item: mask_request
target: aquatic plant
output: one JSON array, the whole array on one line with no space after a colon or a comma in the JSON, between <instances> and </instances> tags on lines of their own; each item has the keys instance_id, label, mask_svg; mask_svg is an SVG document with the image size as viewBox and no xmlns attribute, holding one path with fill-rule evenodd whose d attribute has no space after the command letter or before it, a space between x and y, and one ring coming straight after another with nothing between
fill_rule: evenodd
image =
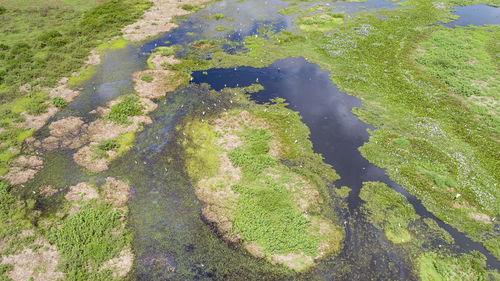
<instances>
[{"instance_id":1,"label":"aquatic plant","mask_svg":"<svg viewBox=\"0 0 500 281\"><path fill-rule=\"evenodd\" d=\"M465 254L455 257L444 254L438 254L433 252L429 252L422 255L418 258L418 275L421 281L431 281L474 280L491 280L488 275L483 269L485 265L484 257Z\"/></svg>"}]
</instances>

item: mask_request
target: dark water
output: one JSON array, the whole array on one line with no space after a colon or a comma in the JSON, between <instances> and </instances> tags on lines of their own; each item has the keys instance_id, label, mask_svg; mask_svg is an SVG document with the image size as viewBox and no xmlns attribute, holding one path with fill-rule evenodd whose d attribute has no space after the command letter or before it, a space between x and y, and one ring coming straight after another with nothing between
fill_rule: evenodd
<instances>
[{"instance_id":1,"label":"dark water","mask_svg":"<svg viewBox=\"0 0 500 281\"><path fill-rule=\"evenodd\" d=\"M481 4L465 6L457 6L452 14L458 15L460 19L454 21L443 25L450 27L460 26L477 25L496 25L500 24L500 7L495 7L487 5Z\"/></svg>"}]
</instances>

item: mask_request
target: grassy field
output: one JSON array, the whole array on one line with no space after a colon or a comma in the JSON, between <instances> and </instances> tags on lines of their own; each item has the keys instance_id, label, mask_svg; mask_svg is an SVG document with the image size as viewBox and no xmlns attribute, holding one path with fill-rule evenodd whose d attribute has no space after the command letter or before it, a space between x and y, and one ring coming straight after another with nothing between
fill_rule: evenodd
<instances>
[{"instance_id":1,"label":"grassy field","mask_svg":"<svg viewBox=\"0 0 500 281\"><path fill-rule=\"evenodd\" d=\"M36 115L44 113L47 108L47 92L43 89L54 86L61 77L70 77L70 85L77 87L92 74L92 69L88 69L76 77L71 77L73 72L80 71L92 49L116 47L123 44L107 44L108 40L119 34L122 27L134 21L141 16L143 11L152 4L147 0L97 1L66 0L62 1L19 1L1 0L0 4L3 8L0 17L0 74L0 101L2 105L0 112L0 139L2 143L0 147L0 175L5 173L8 161L18 153L20 145L24 139L32 134L30 130L20 128L14 123L24 121L21 113L26 112ZM23 92L19 86L23 86Z\"/></svg>"},{"instance_id":2,"label":"grassy field","mask_svg":"<svg viewBox=\"0 0 500 281\"><path fill-rule=\"evenodd\" d=\"M474 100L479 98L497 99L495 83L488 83L485 87L473 86L487 77L493 77L493 82L498 80L497 46L491 43L500 31L497 27L449 29L435 24L449 21L453 17L449 9L436 8L430 1L412 0L400 4L402 8L378 12L385 20L369 12L359 13L348 19L344 19L344 24L338 27L338 32L322 32L320 26L311 25L303 32L295 33L284 31L266 37L258 36L246 37L243 44L246 50L233 55L218 51L210 52L210 61L187 66L192 70L216 67L234 67L240 65L263 67L271 64L274 60L289 57L303 57L330 72L332 81L342 90L361 99L364 106L353 111L364 121L378 128L372 132L370 141L360 148L363 156L376 165L386 168L390 177L421 200L426 208L443 221L468 234L471 238L484 244L495 256L500 257L498 248L500 235L492 230L496 224L492 219L500 216L499 201L500 164L497 114L491 106L484 106ZM450 8L458 4L487 3L493 5L493 1L444 1L443 5ZM450 62L462 71L443 74L443 66ZM470 90L475 87L481 89L479 93ZM332 20L337 25L337 18L323 17ZM308 15L300 12L301 17Z\"/></svg>"}]
</instances>

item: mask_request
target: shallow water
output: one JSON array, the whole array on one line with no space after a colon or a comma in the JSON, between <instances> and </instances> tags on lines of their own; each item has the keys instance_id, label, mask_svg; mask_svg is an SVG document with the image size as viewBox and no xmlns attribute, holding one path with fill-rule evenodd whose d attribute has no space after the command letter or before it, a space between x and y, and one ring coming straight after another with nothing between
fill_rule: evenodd
<instances>
[{"instance_id":1,"label":"shallow water","mask_svg":"<svg viewBox=\"0 0 500 281\"><path fill-rule=\"evenodd\" d=\"M497 25L500 24L500 7L495 7L487 5L481 4L465 6L457 6L452 14L458 15L460 19L443 25L450 27L460 26L477 25L488 25L493 24Z\"/></svg>"},{"instance_id":2,"label":"shallow water","mask_svg":"<svg viewBox=\"0 0 500 281\"><path fill-rule=\"evenodd\" d=\"M432 217L419 202L387 177L384 170L373 166L357 150L370 137L366 130L370 127L351 113L352 108L361 106L360 100L341 92L332 83L327 73L302 59L284 59L276 62L267 68L211 69L204 75L200 72L194 73L193 84L160 100L158 109L150 115L154 122L137 135L135 146L129 153L113 162L109 170L101 173L89 173L74 163L69 150L52 152L44 156L46 167L25 188L26 194L48 183L57 188L65 188L83 181L99 182L107 176L116 176L130 181L133 191L130 207L130 224L135 233L134 248L136 252L135 277L140 280L249 280L253 279L282 280L302 279L307 280L348 280L387 279L415 280L409 260L403 249L393 245L358 213L358 207L362 202L358 196L362 181L379 180L407 196L422 217ZM315 151L322 154L342 178L336 183L337 187L345 185L353 189L348 199L349 208L341 212L346 222L346 241L344 249L338 257L322 260L310 273L299 275L254 258L244 251L229 245L219 239L213 229L202 221L200 215L201 206L183 173L177 140L182 139L173 128L189 113L210 100L206 88L195 84L207 81L216 91L224 87L247 86L257 81L266 88L252 97L258 102L266 102L271 98L279 96L287 99L291 109L299 111L311 131L311 139ZM133 87L130 77L136 71L145 69L147 56L155 47L176 44L186 44L197 40L223 38L239 41L243 36L255 34L262 24L271 24L275 31L292 28L291 17L281 15L276 11L288 5L278 0L235 1L218 1L188 18L179 27L139 46L130 45L125 49L107 51L95 75L83 85L82 94L64 110L52 119L56 120L71 115L81 116L86 122L95 118L90 111L121 95L132 93ZM339 9L351 13L365 9L394 7L394 3L383 0L372 0L365 3L352 2L338 3ZM452 234L460 251L477 249L486 254L483 248L452 228L437 221ZM206 18L220 12L235 20L207 21ZM56 203L41 200L39 208L49 211L56 208ZM214 31L218 25L235 27L224 32ZM499 268L498 262L487 255L490 265ZM47 134L47 126L36 134ZM220 106L226 101L216 101Z\"/></svg>"}]
</instances>

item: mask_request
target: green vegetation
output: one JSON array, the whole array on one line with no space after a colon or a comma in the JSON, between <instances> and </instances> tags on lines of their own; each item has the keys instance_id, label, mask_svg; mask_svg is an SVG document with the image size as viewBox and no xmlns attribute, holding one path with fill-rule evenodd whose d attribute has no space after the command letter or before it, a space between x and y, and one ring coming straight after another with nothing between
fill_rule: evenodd
<instances>
[{"instance_id":1,"label":"green vegetation","mask_svg":"<svg viewBox=\"0 0 500 281\"><path fill-rule=\"evenodd\" d=\"M150 75L143 75L142 77L141 75L141 80L146 82L149 83L153 81L153 77Z\"/></svg>"},{"instance_id":2,"label":"green vegetation","mask_svg":"<svg viewBox=\"0 0 500 281\"><path fill-rule=\"evenodd\" d=\"M301 17L297 22L301 30L310 32L315 31L325 32L335 30L337 29L337 26L343 24L345 15L345 13L338 13L328 12L326 13L317 14Z\"/></svg>"},{"instance_id":3,"label":"green vegetation","mask_svg":"<svg viewBox=\"0 0 500 281\"><path fill-rule=\"evenodd\" d=\"M216 26L215 30L216 28L216 31L222 32L220 31L225 31L227 28L223 26Z\"/></svg>"},{"instance_id":4,"label":"green vegetation","mask_svg":"<svg viewBox=\"0 0 500 281\"><path fill-rule=\"evenodd\" d=\"M500 216L500 197L495 183L500 182L500 147L494 114L490 112L478 116L477 111L450 90L450 86L434 77L430 70L415 61L415 57L423 56L420 61L439 67L439 62L432 64L432 57L441 52L434 50L419 55L418 46L453 46L459 48L460 44L451 39L444 40L443 36L454 37L473 36L464 41L465 50L452 50L444 59L455 56L461 59L470 58L475 67L466 67L461 75L474 84L474 76L470 72L480 71L484 74L491 73L491 66L495 61L498 46L491 44L500 32L498 27L472 28L456 31L435 24L441 21L449 21L452 16L449 9L437 9L432 2L421 0L408 0L395 9L378 11L376 16L373 12L362 12L344 20L344 24L337 26L337 18L324 18L338 27L338 32L323 32L313 29L295 33L284 31L264 37L246 37L242 45L244 50L231 55L219 50L209 53L210 61L196 66L190 65L190 69L204 70L215 67L232 67L241 66L264 67L279 59L290 57L303 57L330 72L332 81L343 91L360 98L363 102L362 107L354 110L361 120L374 126L376 130L372 131L370 141L360 148L363 156L376 165L386 169L390 177L422 201L425 207L441 220L468 234L473 240L481 242L493 253L498 253L500 234L494 232L495 222L490 221ZM444 1L446 7L457 5L457 1ZM470 1L466 4L482 2L491 5L494 1ZM301 12L300 17L312 16Z\"/></svg>"},{"instance_id":5,"label":"green vegetation","mask_svg":"<svg viewBox=\"0 0 500 281\"><path fill-rule=\"evenodd\" d=\"M19 234L24 229L32 227L33 223L36 219L38 215L33 209L35 204L35 200L23 200L11 194L9 185L3 179L0 182L0 240L10 236ZM0 250L0 255L4 254L4 251L10 247L6 247ZM11 244L19 243L22 241L9 241ZM7 245L11 247L13 245Z\"/></svg>"},{"instance_id":6,"label":"green vegetation","mask_svg":"<svg viewBox=\"0 0 500 281\"><path fill-rule=\"evenodd\" d=\"M109 205L102 203L89 203L89 205L82 207L80 211L72 215L58 228L52 228L49 237L49 242L55 244L61 256L61 260L58 265L65 274L67 280L111 280L111 271L100 269L104 262L118 255L119 251L131 242L131 237L127 230L124 229L122 220L120 218L120 212L112 209Z\"/></svg>"},{"instance_id":7,"label":"green vegetation","mask_svg":"<svg viewBox=\"0 0 500 281\"><path fill-rule=\"evenodd\" d=\"M487 126L492 127L500 136L500 111L497 105L500 101L500 80L498 76L498 69L497 54L500 49L496 43L500 40L500 29L498 25L483 27L474 27L442 28L432 33L429 39L421 44L422 51L417 54L416 61L424 66L424 72L445 83L451 91L464 97L472 112L478 115L481 121Z\"/></svg>"},{"instance_id":8,"label":"green vegetation","mask_svg":"<svg viewBox=\"0 0 500 281\"><path fill-rule=\"evenodd\" d=\"M183 4L183 5L179 6L183 9L187 11L192 11L194 12L200 9L201 7L198 5Z\"/></svg>"},{"instance_id":9,"label":"green vegetation","mask_svg":"<svg viewBox=\"0 0 500 281\"><path fill-rule=\"evenodd\" d=\"M61 109L67 106L67 101L60 97L54 97L51 101L52 104L57 107Z\"/></svg>"},{"instance_id":10,"label":"green vegetation","mask_svg":"<svg viewBox=\"0 0 500 281\"><path fill-rule=\"evenodd\" d=\"M112 150L116 150L120 148L120 144L117 140L113 139L106 139L108 140L103 140L99 142L95 148L95 151L98 157L104 158L108 158L109 157L107 153L107 152Z\"/></svg>"},{"instance_id":11,"label":"green vegetation","mask_svg":"<svg viewBox=\"0 0 500 281\"><path fill-rule=\"evenodd\" d=\"M375 225L378 229L383 230L388 240L394 243L398 243L409 242L412 238L412 236L408 230L408 225L413 221L419 217L415 212L411 204L409 204L404 196L393 190L383 183L377 182L364 182L359 197L365 201L364 207L363 207L368 216L369 221Z\"/></svg>"},{"instance_id":12,"label":"green vegetation","mask_svg":"<svg viewBox=\"0 0 500 281\"><path fill-rule=\"evenodd\" d=\"M93 74L93 68L87 68L76 76L70 76L73 72L80 71L92 49L102 49L123 46L125 40L115 40L110 44L102 43L119 34L122 27L133 22L141 16L143 11L152 5L148 0L114 0L104 2L95 0L89 1L74 0L36 1L21 2L12 0L0 0L2 19L0 45L0 101L2 105L2 111L0 115L0 127L5 130L2 134L5 143L0 149L0 175L7 171L7 162L18 153L8 150L15 147L14 151L19 150L20 143L33 132L20 128L12 122L22 122L21 113L40 114L46 111L48 98L46 92L38 93L37 87L53 87L62 76L70 77L69 85L76 87ZM65 107L61 100L52 100L53 104L59 107Z\"/></svg>"},{"instance_id":13,"label":"green vegetation","mask_svg":"<svg viewBox=\"0 0 500 281\"><path fill-rule=\"evenodd\" d=\"M239 147L229 152L229 157L234 166L243 168L243 175L246 180L244 185L234 185L230 188L240 195L237 204L237 209L234 220L234 228L245 241L254 241L264 247L264 251L271 254L299 253L302 251L307 255L315 257L318 253L319 239L307 231L310 226L310 221L297 210L291 193L285 188L284 184L293 182L293 174L288 173L286 167L277 167L278 171L272 173L280 176L278 181L269 176L262 175L263 170L276 165L276 160L268 154L269 150L268 143L272 136L264 130L247 129L242 132L243 141L243 147Z\"/></svg>"},{"instance_id":14,"label":"green vegetation","mask_svg":"<svg viewBox=\"0 0 500 281\"><path fill-rule=\"evenodd\" d=\"M484 257L469 255L464 254L458 257L428 252L419 257L418 262L418 275L421 281L438 281L467 280L495 280L488 277L488 273L483 270L485 263Z\"/></svg>"},{"instance_id":15,"label":"green vegetation","mask_svg":"<svg viewBox=\"0 0 500 281\"><path fill-rule=\"evenodd\" d=\"M121 101L111 107L110 113L108 114L107 118L117 123L122 124L126 124L129 122L127 118L130 116L136 116L141 115L144 108L140 102L139 98L134 95L129 95L124 97Z\"/></svg>"},{"instance_id":16,"label":"green vegetation","mask_svg":"<svg viewBox=\"0 0 500 281\"><path fill-rule=\"evenodd\" d=\"M329 165L324 164L321 156L313 152L308 129L301 121L300 115L286 108L287 103L282 99L273 100L272 104L256 105L241 93L260 90L262 86L254 85L244 89L225 89L220 92L211 91L211 95L229 95L243 106L212 117L218 121L188 121L182 130L187 137L182 143L184 147L186 156L185 166L188 174L197 186L200 200L206 202L216 210L214 222L231 220L232 228L221 231L229 239L238 234L244 245L253 255L263 255L273 263L281 263L294 270L301 271L313 265L311 258L319 259L328 253L338 253L343 236L340 231L340 227L331 223L331 217L336 217L328 206L331 204L326 185L336 180L338 176ZM221 164L227 170L223 155L227 155L233 169L241 168L241 175L234 181L226 174L221 174ZM231 144L225 140L235 141L236 136L242 143L229 149L223 147ZM207 192L217 194L218 202L212 202ZM288 261L280 260L280 256L292 255L293 259ZM214 131L213 122L225 125ZM326 249L319 251L320 245L328 245ZM236 199L230 199L232 193L237 194Z\"/></svg>"},{"instance_id":17,"label":"green vegetation","mask_svg":"<svg viewBox=\"0 0 500 281\"><path fill-rule=\"evenodd\" d=\"M42 95L38 94L36 95L32 95L30 100L27 103L26 107L26 111L28 114L35 115L39 115L46 112L49 106L50 105L46 103L46 98Z\"/></svg>"},{"instance_id":18,"label":"green vegetation","mask_svg":"<svg viewBox=\"0 0 500 281\"><path fill-rule=\"evenodd\" d=\"M217 13L214 17L216 20L220 20L225 18L225 15L221 13Z\"/></svg>"}]
</instances>

